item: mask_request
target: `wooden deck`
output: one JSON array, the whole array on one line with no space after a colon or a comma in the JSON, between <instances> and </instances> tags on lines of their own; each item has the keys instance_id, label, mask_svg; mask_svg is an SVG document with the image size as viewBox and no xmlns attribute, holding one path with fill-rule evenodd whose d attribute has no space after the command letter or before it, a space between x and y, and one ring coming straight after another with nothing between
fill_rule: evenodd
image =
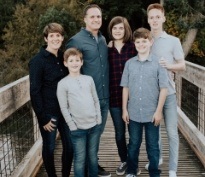
<instances>
[{"instance_id":1,"label":"wooden deck","mask_svg":"<svg viewBox=\"0 0 205 177\"><path fill-rule=\"evenodd\" d=\"M114 130L112 121L110 116L109 115L107 122L105 130L102 136L100 144L99 157L99 164L104 167L107 171L111 172L112 176L113 177L117 177L116 173L115 172L116 168L120 163L115 142L114 135ZM183 138L181 134L180 135L180 145L179 160L178 177L205 177L205 170L203 166L189 146L185 139ZM160 167L162 171L161 177L168 177L168 145L165 128L163 124L162 126L162 130L163 152L163 157L164 163ZM144 167L147 162L147 157L145 147L145 143L143 142L141 147L139 163L139 168L140 168L142 172L139 176L142 177L147 177L149 176L148 172L144 169ZM62 146L61 145L60 140L57 140L57 144L55 156L56 165L56 169L58 177L61 177L61 155L62 149L61 151ZM42 166L39 171L36 177L45 177L48 175L46 175L44 167ZM71 177L73 177L73 173L72 171Z\"/></svg>"}]
</instances>

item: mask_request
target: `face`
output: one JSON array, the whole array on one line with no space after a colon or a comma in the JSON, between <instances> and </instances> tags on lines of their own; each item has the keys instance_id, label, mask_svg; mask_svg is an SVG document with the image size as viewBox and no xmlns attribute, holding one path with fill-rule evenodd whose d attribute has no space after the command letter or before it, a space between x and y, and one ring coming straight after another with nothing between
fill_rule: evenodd
<instances>
[{"instance_id":1,"label":"face","mask_svg":"<svg viewBox=\"0 0 205 177\"><path fill-rule=\"evenodd\" d=\"M86 25L86 29L91 32L94 32L99 30L102 24L102 16L101 11L97 8L90 8L89 10L88 8L87 14L84 18L84 21Z\"/></svg>"},{"instance_id":2,"label":"face","mask_svg":"<svg viewBox=\"0 0 205 177\"><path fill-rule=\"evenodd\" d=\"M48 38L44 38L47 43L47 49L52 52L52 51L56 51L57 50L61 47L64 37L59 33L49 33L47 37Z\"/></svg>"},{"instance_id":3,"label":"face","mask_svg":"<svg viewBox=\"0 0 205 177\"><path fill-rule=\"evenodd\" d=\"M83 62L78 55L72 55L68 57L67 61L64 61L64 65L68 68L70 74L80 74L80 70L82 65L83 65Z\"/></svg>"},{"instance_id":4,"label":"face","mask_svg":"<svg viewBox=\"0 0 205 177\"><path fill-rule=\"evenodd\" d=\"M112 35L115 40L122 40L124 37L125 32L124 25L123 23L121 23L114 25L112 28Z\"/></svg>"},{"instance_id":5,"label":"face","mask_svg":"<svg viewBox=\"0 0 205 177\"><path fill-rule=\"evenodd\" d=\"M148 22L151 28L151 30L162 30L163 28L163 24L165 21L165 17L163 12L162 14L162 11L157 9L153 9L149 11L148 14Z\"/></svg>"},{"instance_id":6,"label":"face","mask_svg":"<svg viewBox=\"0 0 205 177\"><path fill-rule=\"evenodd\" d=\"M139 54L148 54L150 51L150 49L153 43L153 40L149 41L151 40L143 38L137 38L139 39L135 39L135 43L134 41L136 49L137 50Z\"/></svg>"}]
</instances>

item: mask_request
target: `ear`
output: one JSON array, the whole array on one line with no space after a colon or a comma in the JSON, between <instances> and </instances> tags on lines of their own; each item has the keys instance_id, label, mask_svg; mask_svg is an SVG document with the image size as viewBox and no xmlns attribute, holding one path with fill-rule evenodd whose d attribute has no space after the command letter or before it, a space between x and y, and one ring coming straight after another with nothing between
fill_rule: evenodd
<instances>
[{"instance_id":1,"label":"ear","mask_svg":"<svg viewBox=\"0 0 205 177\"><path fill-rule=\"evenodd\" d=\"M67 63L64 59L64 63L63 61L65 67L67 67Z\"/></svg>"},{"instance_id":2,"label":"ear","mask_svg":"<svg viewBox=\"0 0 205 177\"><path fill-rule=\"evenodd\" d=\"M166 20L166 17L164 15L164 19L163 22L167 21Z\"/></svg>"},{"instance_id":3,"label":"ear","mask_svg":"<svg viewBox=\"0 0 205 177\"><path fill-rule=\"evenodd\" d=\"M85 24L87 21L85 17L84 20Z\"/></svg>"}]
</instances>

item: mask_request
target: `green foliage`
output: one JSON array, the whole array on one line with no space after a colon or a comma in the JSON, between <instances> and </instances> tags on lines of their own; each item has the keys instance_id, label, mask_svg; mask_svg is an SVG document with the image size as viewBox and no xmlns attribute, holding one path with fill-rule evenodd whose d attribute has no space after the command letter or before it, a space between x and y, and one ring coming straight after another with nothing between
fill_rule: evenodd
<instances>
[{"instance_id":1,"label":"green foliage","mask_svg":"<svg viewBox=\"0 0 205 177\"><path fill-rule=\"evenodd\" d=\"M188 30L193 28L197 28L198 30L197 36L196 39L193 44L190 52L188 53L195 55L199 57L204 57L205 55L205 36L204 38L205 32L205 16L202 14L205 14L204 5L204 1L198 0L193 1L189 0L169 0L165 1L165 9L167 13L166 16L165 30L169 33L180 38L182 42L183 41Z\"/></svg>"},{"instance_id":2,"label":"green foliage","mask_svg":"<svg viewBox=\"0 0 205 177\"><path fill-rule=\"evenodd\" d=\"M4 41L4 48L0 50L0 57L1 55L0 64L0 75L1 77L0 82L0 86L7 84L11 82L28 74L28 63L31 58L37 53L39 49L44 43L42 32L42 30L47 23L54 21L62 24L65 28L67 38L65 40L76 32L79 28L78 21L72 16L70 7L68 1L49 0L45 2L43 1L32 0L28 0L26 4L17 4L11 21L9 21L4 29L4 34L2 38ZM77 12L73 12L74 15Z\"/></svg>"},{"instance_id":3,"label":"green foliage","mask_svg":"<svg viewBox=\"0 0 205 177\"><path fill-rule=\"evenodd\" d=\"M48 23L55 22L61 24L63 26L66 33L65 38L65 42L68 38L68 35L71 36L76 33L78 26L77 28L77 23L76 23L74 18L64 9L57 9L57 8L53 6L49 8L48 8L45 14L41 15L39 19L39 27L38 31L41 35L43 30L43 29Z\"/></svg>"}]
</instances>

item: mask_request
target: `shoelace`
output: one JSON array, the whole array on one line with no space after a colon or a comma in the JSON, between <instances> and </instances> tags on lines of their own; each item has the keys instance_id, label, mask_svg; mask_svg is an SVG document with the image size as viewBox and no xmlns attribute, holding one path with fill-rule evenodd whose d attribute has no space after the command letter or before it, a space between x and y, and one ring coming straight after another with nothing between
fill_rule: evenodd
<instances>
[{"instance_id":1,"label":"shoelace","mask_svg":"<svg viewBox=\"0 0 205 177\"><path fill-rule=\"evenodd\" d=\"M119 168L121 169L125 166L126 162L123 163L122 162Z\"/></svg>"}]
</instances>

